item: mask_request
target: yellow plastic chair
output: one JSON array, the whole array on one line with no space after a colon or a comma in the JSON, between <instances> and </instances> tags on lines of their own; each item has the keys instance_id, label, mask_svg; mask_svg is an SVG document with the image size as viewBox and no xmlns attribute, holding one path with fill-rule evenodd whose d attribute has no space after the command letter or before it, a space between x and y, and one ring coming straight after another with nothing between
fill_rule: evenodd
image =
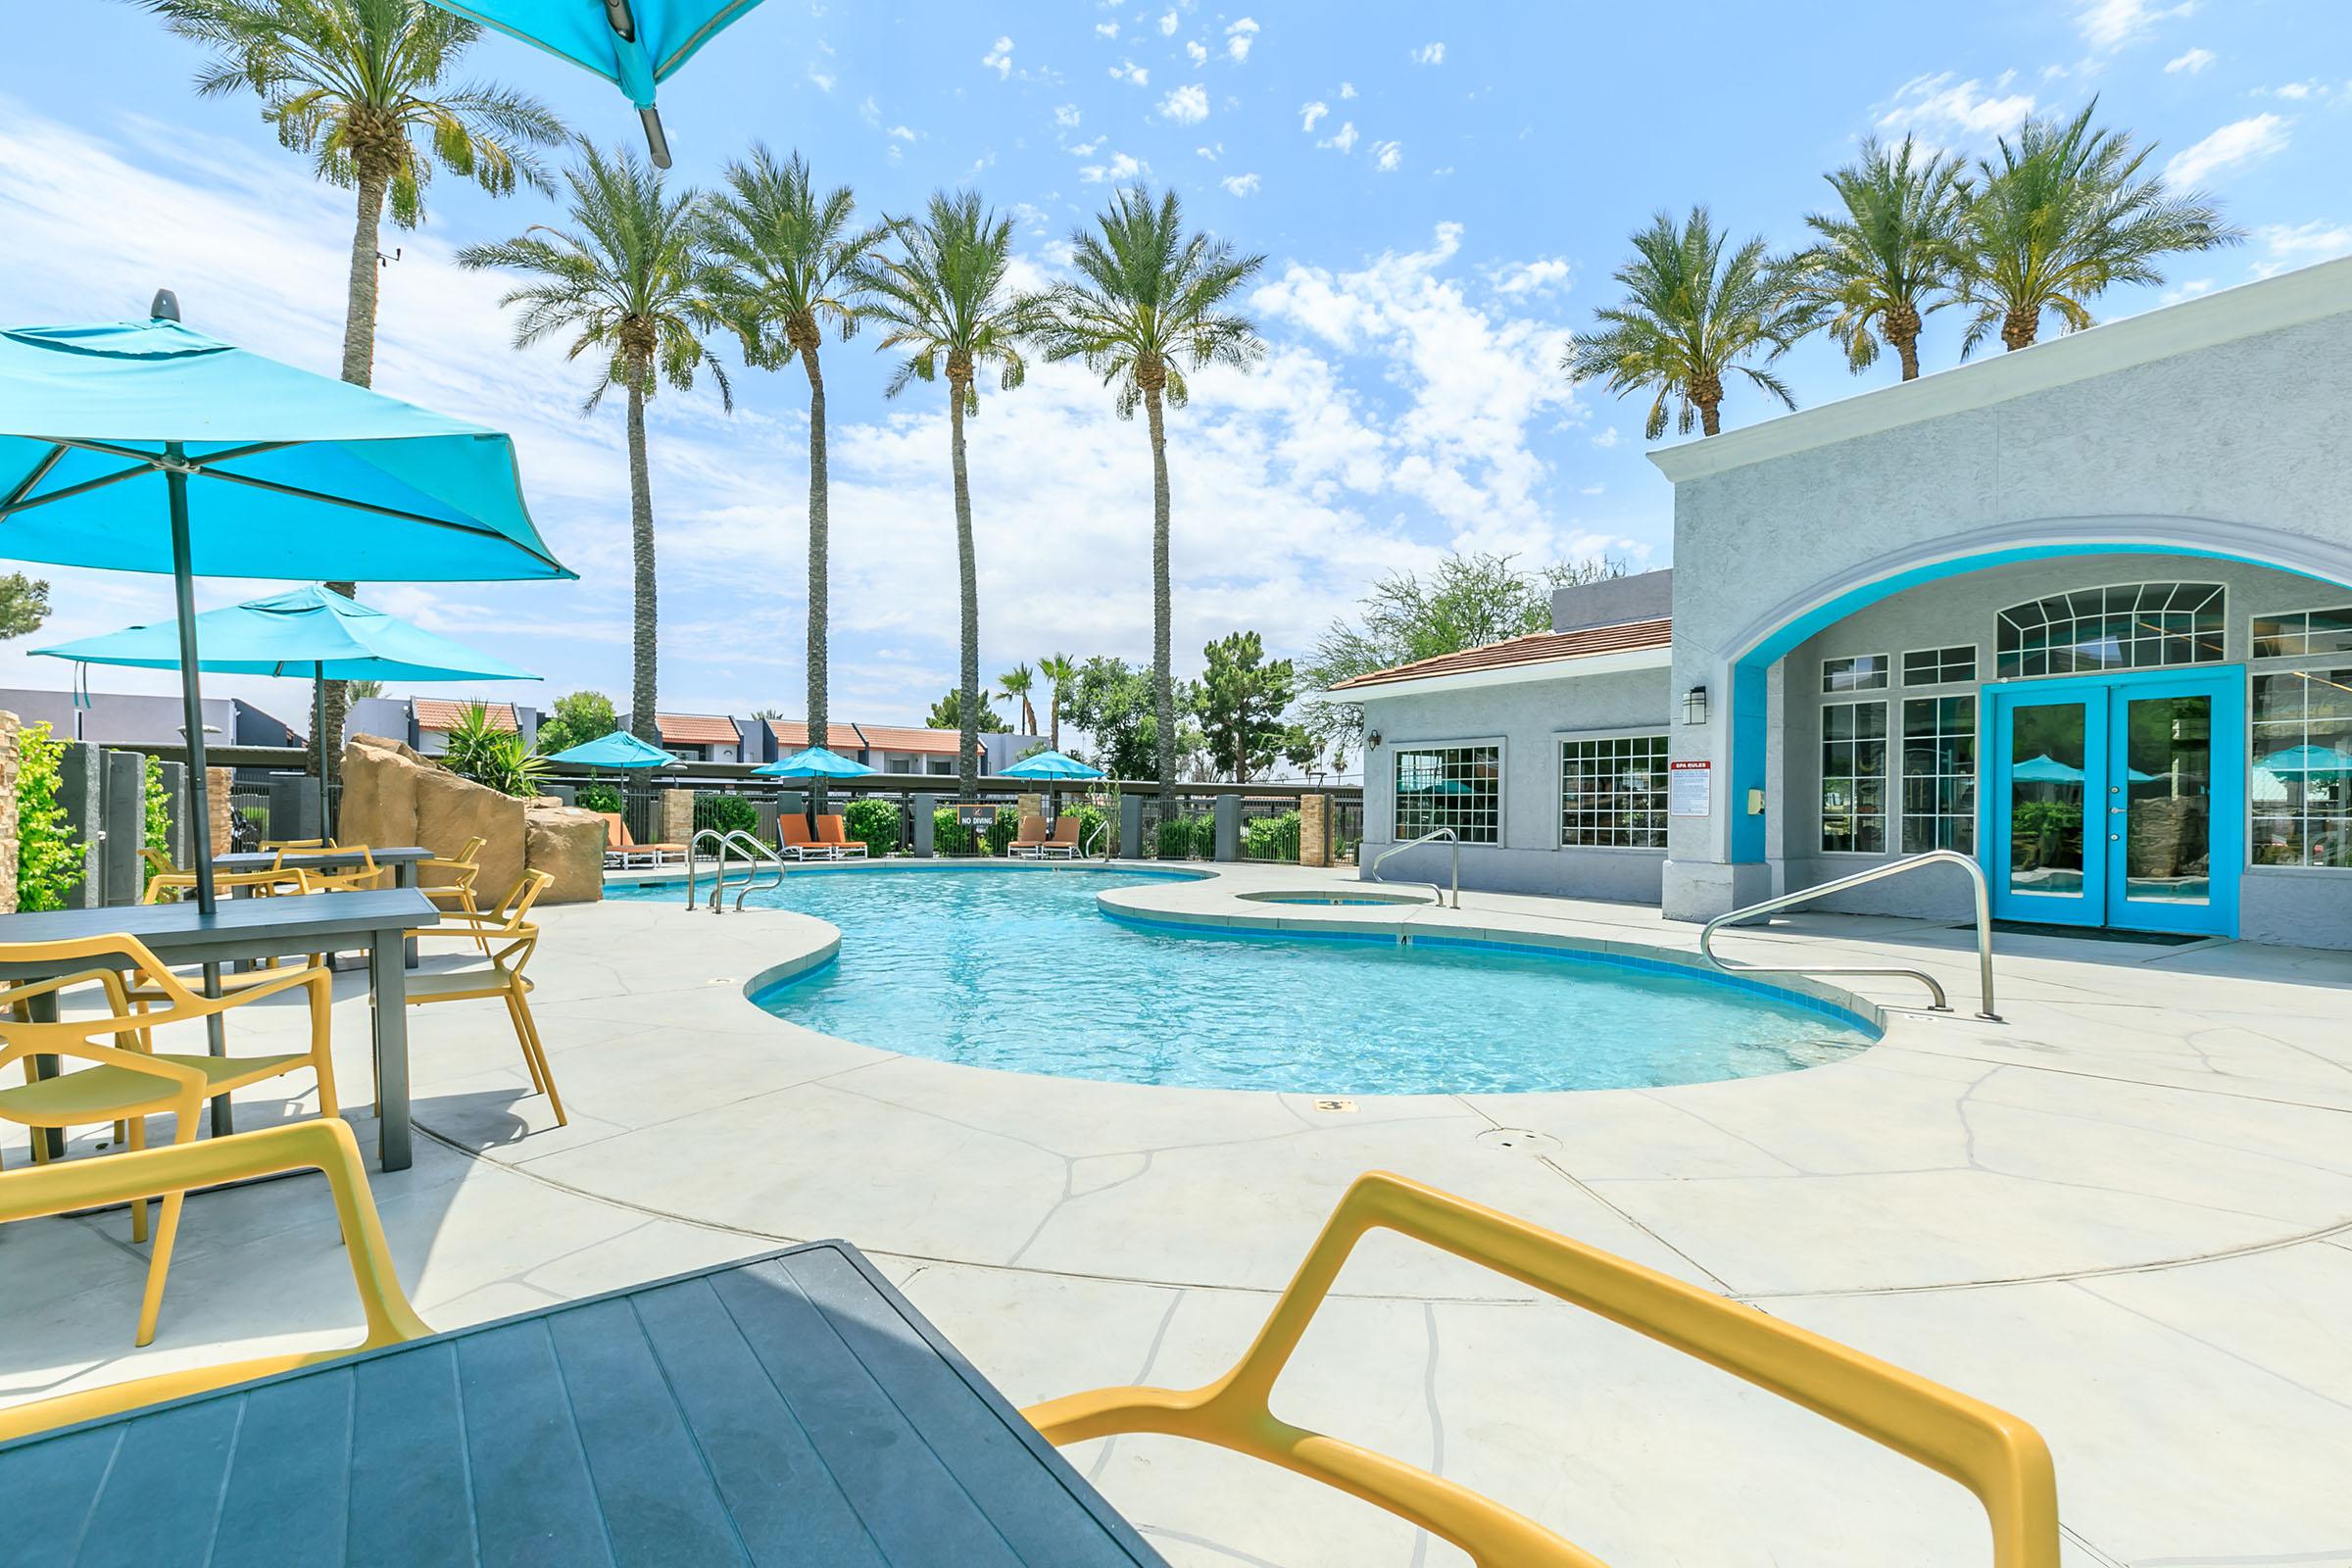
<instances>
[{"instance_id":1,"label":"yellow plastic chair","mask_svg":"<svg viewBox=\"0 0 2352 1568\"><path fill-rule=\"evenodd\" d=\"M319 851L337 848L335 840L330 837L323 838L266 840L260 841L259 849L264 852Z\"/></svg>"},{"instance_id":2,"label":"yellow plastic chair","mask_svg":"<svg viewBox=\"0 0 2352 1568\"><path fill-rule=\"evenodd\" d=\"M533 904L554 878L545 871L526 871L491 915L451 915L438 925L409 932L414 939L450 938L481 941L487 953L488 965L412 974L406 984L406 1000L412 1005L495 998L505 1003L514 1025L533 1089L548 1098L559 1125L568 1124L526 997L534 987L523 971L536 950L540 931L528 918Z\"/></svg>"},{"instance_id":3,"label":"yellow plastic chair","mask_svg":"<svg viewBox=\"0 0 2352 1568\"><path fill-rule=\"evenodd\" d=\"M0 1222L70 1212L86 1207L175 1195L197 1187L313 1168L322 1171L329 1185L367 1325L367 1336L358 1346L299 1352L172 1372L0 1409L1 1442L351 1355L433 1333L402 1291L352 1131L342 1120L329 1118L87 1161L59 1162L0 1176Z\"/></svg>"},{"instance_id":4,"label":"yellow plastic chair","mask_svg":"<svg viewBox=\"0 0 2352 1568\"><path fill-rule=\"evenodd\" d=\"M345 853L359 855L362 863L359 867L338 869L287 863L288 854L300 855L301 848L287 846L279 848L276 865L280 871L299 870L310 879L310 891L322 892L373 890L379 886L383 869L373 861L370 846L329 846Z\"/></svg>"},{"instance_id":5,"label":"yellow plastic chair","mask_svg":"<svg viewBox=\"0 0 2352 1568\"><path fill-rule=\"evenodd\" d=\"M243 892L256 897L305 893L313 890L313 873L299 868L243 872L216 871L214 879L217 891L233 895ZM188 870L159 870L148 882L139 900L144 906L179 901L183 896L192 893L196 885L196 872ZM143 852L155 857L159 852Z\"/></svg>"},{"instance_id":6,"label":"yellow plastic chair","mask_svg":"<svg viewBox=\"0 0 2352 1568\"><path fill-rule=\"evenodd\" d=\"M419 889L429 901L448 913L478 921L481 914L473 888L480 869L477 857L488 841L480 835L470 837L455 856L434 858L417 863ZM476 932L476 942L485 956L489 952L487 938ZM435 876L442 880L427 882L426 878Z\"/></svg>"},{"instance_id":7,"label":"yellow plastic chair","mask_svg":"<svg viewBox=\"0 0 2352 1568\"><path fill-rule=\"evenodd\" d=\"M1064 1396L1026 1409L1026 1417L1055 1446L1125 1434L1152 1433L1204 1442L1272 1463L1352 1494L1449 1542L1484 1568L1607 1568L1606 1564L1533 1521L1458 1484L1339 1439L1290 1425L1269 1412L1270 1393L1358 1240L1373 1229L1393 1230L1547 1293L1806 1407L1970 1488L1992 1522L1993 1568L2060 1568L2055 1477L2047 1446L2034 1427L2012 1415L1747 1306L1492 1209L1387 1172L1359 1176L1346 1194L1251 1346L1224 1377L1192 1392L1128 1386Z\"/></svg>"}]
</instances>

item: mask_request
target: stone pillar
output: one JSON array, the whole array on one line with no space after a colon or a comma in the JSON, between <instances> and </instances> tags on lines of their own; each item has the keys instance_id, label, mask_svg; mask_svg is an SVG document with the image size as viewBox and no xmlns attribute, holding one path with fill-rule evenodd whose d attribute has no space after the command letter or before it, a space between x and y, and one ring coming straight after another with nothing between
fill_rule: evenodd
<instances>
[{"instance_id":1,"label":"stone pillar","mask_svg":"<svg viewBox=\"0 0 2352 1568\"><path fill-rule=\"evenodd\" d=\"M935 814L939 808L939 796L918 792L912 796L910 805L912 835L910 852L914 858L927 858L935 857Z\"/></svg>"},{"instance_id":2,"label":"stone pillar","mask_svg":"<svg viewBox=\"0 0 2352 1568\"><path fill-rule=\"evenodd\" d=\"M1044 797L1042 793L1023 793L1016 795L1016 815L1031 815L1043 818L1045 814Z\"/></svg>"},{"instance_id":3,"label":"stone pillar","mask_svg":"<svg viewBox=\"0 0 2352 1568\"><path fill-rule=\"evenodd\" d=\"M1118 797L1120 815L1118 830L1118 851L1120 858L1132 860L1143 858L1143 812L1145 797L1133 794L1123 794Z\"/></svg>"},{"instance_id":4,"label":"stone pillar","mask_svg":"<svg viewBox=\"0 0 2352 1568\"><path fill-rule=\"evenodd\" d=\"M291 772L274 772L268 777L268 792L270 800L270 838L275 841L294 841L326 837L320 818L317 778L307 774Z\"/></svg>"},{"instance_id":5,"label":"stone pillar","mask_svg":"<svg viewBox=\"0 0 2352 1568\"><path fill-rule=\"evenodd\" d=\"M19 855L17 787L20 761L21 719L16 713L0 710L0 913L16 912Z\"/></svg>"},{"instance_id":6,"label":"stone pillar","mask_svg":"<svg viewBox=\"0 0 2352 1568\"><path fill-rule=\"evenodd\" d=\"M143 886L141 850L145 840L145 757L138 753L110 750L104 754L102 778L105 835L101 848L100 901L109 906L136 904Z\"/></svg>"},{"instance_id":7,"label":"stone pillar","mask_svg":"<svg viewBox=\"0 0 2352 1568\"><path fill-rule=\"evenodd\" d=\"M68 828L80 846L82 874L62 892L64 908L96 907L101 902L104 818L103 754L97 746L74 741L63 746L60 757L59 802L65 812Z\"/></svg>"},{"instance_id":8,"label":"stone pillar","mask_svg":"<svg viewBox=\"0 0 2352 1568\"><path fill-rule=\"evenodd\" d=\"M684 789L667 789L657 792L658 808L655 841L684 845L690 843L694 830L694 792Z\"/></svg>"},{"instance_id":9,"label":"stone pillar","mask_svg":"<svg viewBox=\"0 0 2352 1568\"><path fill-rule=\"evenodd\" d=\"M1330 866L1328 828L1331 803L1328 796L1315 794L1302 796L1299 801L1299 863L1302 867L1318 868Z\"/></svg>"},{"instance_id":10,"label":"stone pillar","mask_svg":"<svg viewBox=\"0 0 2352 1568\"><path fill-rule=\"evenodd\" d=\"M206 779L210 821L209 828L213 856L218 857L231 853L233 846L231 823L231 793L234 771L226 767L208 767Z\"/></svg>"},{"instance_id":11,"label":"stone pillar","mask_svg":"<svg viewBox=\"0 0 2352 1568\"><path fill-rule=\"evenodd\" d=\"M1241 859L1241 824L1243 801L1239 795L1220 795L1214 799L1212 807L1213 828L1213 858L1218 861L1235 861Z\"/></svg>"}]
</instances>

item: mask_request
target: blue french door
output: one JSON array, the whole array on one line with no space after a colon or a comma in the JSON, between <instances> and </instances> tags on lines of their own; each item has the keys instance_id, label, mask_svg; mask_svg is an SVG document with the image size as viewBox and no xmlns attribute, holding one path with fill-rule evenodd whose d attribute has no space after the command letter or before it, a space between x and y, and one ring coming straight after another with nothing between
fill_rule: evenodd
<instances>
[{"instance_id":1,"label":"blue french door","mask_svg":"<svg viewBox=\"0 0 2352 1568\"><path fill-rule=\"evenodd\" d=\"M2238 873L2244 858L2244 675L2233 667L2198 671L2157 670L1989 687L1985 689L1991 775L1986 793L1984 840L1995 913L2007 919L2142 930L2233 935L2236 929Z\"/></svg>"}]
</instances>

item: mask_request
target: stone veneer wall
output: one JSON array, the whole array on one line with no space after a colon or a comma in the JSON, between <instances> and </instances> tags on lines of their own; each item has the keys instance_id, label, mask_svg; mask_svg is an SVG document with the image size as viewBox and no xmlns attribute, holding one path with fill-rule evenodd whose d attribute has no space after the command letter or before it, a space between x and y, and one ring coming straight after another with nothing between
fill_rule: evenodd
<instances>
[{"instance_id":1,"label":"stone veneer wall","mask_svg":"<svg viewBox=\"0 0 2352 1568\"><path fill-rule=\"evenodd\" d=\"M22 723L16 713L0 710L0 912L14 912L17 907L17 888L19 859L17 788L20 755L19 738Z\"/></svg>"}]
</instances>

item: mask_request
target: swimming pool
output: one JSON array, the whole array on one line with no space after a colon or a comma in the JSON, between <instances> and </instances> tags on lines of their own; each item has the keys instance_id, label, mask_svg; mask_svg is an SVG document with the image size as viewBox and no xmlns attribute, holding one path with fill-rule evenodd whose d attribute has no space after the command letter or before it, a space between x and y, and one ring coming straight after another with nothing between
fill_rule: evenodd
<instances>
[{"instance_id":1,"label":"swimming pool","mask_svg":"<svg viewBox=\"0 0 2352 1568\"><path fill-rule=\"evenodd\" d=\"M1834 1061L1865 1048L1874 1034L1852 1014L1762 986L1592 956L1439 942L1254 936L1139 925L1099 913L1097 893L1150 879L1134 871L928 869L794 874L751 902L811 914L842 931L839 958L754 995L758 1006L800 1025L882 1049L983 1067L1124 1082L1356 1096L1646 1087L1763 1075ZM676 889L642 889L612 896L679 899Z\"/></svg>"}]
</instances>

